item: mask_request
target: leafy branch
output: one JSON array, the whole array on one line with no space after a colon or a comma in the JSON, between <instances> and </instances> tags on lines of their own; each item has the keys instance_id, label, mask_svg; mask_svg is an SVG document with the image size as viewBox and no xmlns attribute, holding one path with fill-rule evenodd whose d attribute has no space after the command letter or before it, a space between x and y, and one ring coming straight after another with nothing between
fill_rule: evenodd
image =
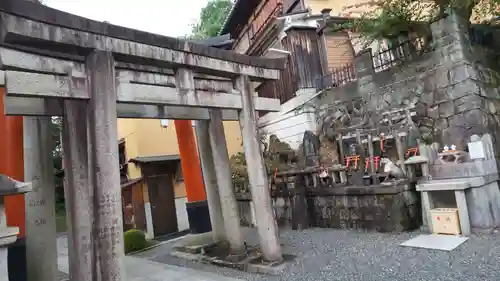
<instances>
[{"instance_id":1,"label":"leafy branch","mask_svg":"<svg viewBox=\"0 0 500 281\"><path fill-rule=\"evenodd\" d=\"M232 8L233 4L231 0L211 0L200 12L199 20L191 26L192 30L191 38L195 39L203 39L211 37L217 36L223 25Z\"/></svg>"},{"instance_id":2,"label":"leafy branch","mask_svg":"<svg viewBox=\"0 0 500 281\"><path fill-rule=\"evenodd\" d=\"M393 39L403 36L425 37L429 35L428 24L442 17L450 10L465 18L468 18L475 22L492 22L499 15L500 9L500 0L435 0L431 1L419 0L372 0L363 3L346 7L345 10L348 12L353 9L364 8L367 12L361 13L361 17L343 25L340 27L350 29L359 34L363 42L366 46L375 41L383 39Z\"/></svg>"}]
</instances>

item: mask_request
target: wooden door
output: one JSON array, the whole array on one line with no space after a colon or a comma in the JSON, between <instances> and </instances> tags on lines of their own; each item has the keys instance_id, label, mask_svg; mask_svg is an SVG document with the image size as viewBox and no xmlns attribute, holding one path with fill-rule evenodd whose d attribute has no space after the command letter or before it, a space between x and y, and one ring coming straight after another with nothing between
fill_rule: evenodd
<instances>
[{"instance_id":1,"label":"wooden door","mask_svg":"<svg viewBox=\"0 0 500 281\"><path fill-rule=\"evenodd\" d=\"M124 231L126 231L134 228L133 220L132 189L131 187L127 187L122 189L122 201L123 223L123 227Z\"/></svg>"},{"instance_id":2,"label":"wooden door","mask_svg":"<svg viewBox=\"0 0 500 281\"><path fill-rule=\"evenodd\" d=\"M145 213L144 204L143 191L143 187L144 183L141 181L132 187L132 201L134 213L134 218L135 228L141 230L145 232L147 232L146 220Z\"/></svg>"},{"instance_id":3,"label":"wooden door","mask_svg":"<svg viewBox=\"0 0 500 281\"><path fill-rule=\"evenodd\" d=\"M178 230L177 219L175 205L175 200L172 180L172 176L167 174L168 175L160 175L148 176L146 180L148 187L149 198L150 200L153 224L154 236L157 237L177 232Z\"/></svg>"}]
</instances>

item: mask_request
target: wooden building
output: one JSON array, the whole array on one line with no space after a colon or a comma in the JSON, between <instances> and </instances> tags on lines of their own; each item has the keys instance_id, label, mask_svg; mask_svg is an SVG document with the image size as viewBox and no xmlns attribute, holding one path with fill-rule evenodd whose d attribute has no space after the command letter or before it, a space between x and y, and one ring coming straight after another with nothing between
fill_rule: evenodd
<instances>
[{"instance_id":1,"label":"wooden building","mask_svg":"<svg viewBox=\"0 0 500 281\"><path fill-rule=\"evenodd\" d=\"M347 79L353 75L352 63L357 49L356 42L351 39L355 36L348 31L340 29L326 32L324 28L326 22L342 24L350 18L331 15L332 9L358 3L354 0L350 3L344 1L295 0L237 0L221 32L230 34L234 40L232 48L238 52L254 56L277 57L288 57L287 64L279 80L266 82L257 87L258 96L281 99L282 111L275 113L269 113L259 118L259 126L262 132L268 135L275 134L282 140L290 144L293 148L297 148L300 143L305 130L316 131L316 118L311 110L303 106L305 101L309 100L326 84L333 85L338 78Z\"/></svg>"}]
</instances>

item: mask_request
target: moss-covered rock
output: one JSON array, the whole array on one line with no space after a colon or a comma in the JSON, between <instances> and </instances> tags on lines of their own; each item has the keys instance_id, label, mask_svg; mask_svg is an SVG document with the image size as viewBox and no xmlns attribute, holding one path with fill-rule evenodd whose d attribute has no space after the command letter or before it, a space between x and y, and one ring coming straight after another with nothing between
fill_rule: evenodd
<instances>
[{"instance_id":1,"label":"moss-covered rock","mask_svg":"<svg viewBox=\"0 0 500 281\"><path fill-rule=\"evenodd\" d=\"M145 249L149 246L149 244L144 233L144 232L141 231L136 229L132 229L130 230L129 230L124 233L124 237L125 253L129 253Z\"/></svg>"}]
</instances>

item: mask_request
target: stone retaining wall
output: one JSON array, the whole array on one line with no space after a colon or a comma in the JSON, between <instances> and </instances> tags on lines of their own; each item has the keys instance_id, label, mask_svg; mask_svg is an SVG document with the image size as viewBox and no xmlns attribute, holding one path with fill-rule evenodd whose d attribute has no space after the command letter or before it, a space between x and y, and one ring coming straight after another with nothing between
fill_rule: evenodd
<instances>
[{"instance_id":1,"label":"stone retaining wall","mask_svg":"<svg viewBox=\"0 0 500 281\"><path fill-rule=\"evenodd\" d=\"M360 187L339 187L311 190L306 197L306 205L305 212L294 211L295 201L301 198L292 192L284 194L273 196L273 207L279 227L295 229L298 227L297 222L301 220L300 216L307 215L309 223L304 228L311 227L373 230L383 232L398 232L418 228L421 224L421 214L419 194L404 183L393 187L380 186ZM240 221L243 226L254 226L250 195L245 194L236 194L239 208Z\"/></svg>"},{"instance_id":2,"label":"stone retaining wall","mask_svg":"<svg viewBox=\"0 0 500 281\"><path fill-rule=\"evenodd\" d=\"M358 80L344 86L328 90L317 100L317 105L325 116L341 116L344 110L353 104L364 109L362 115L368 115L370 120L375 120L380 113L403 108L415 108L418 115L416 122L421 129L428 128L437 143L450 145L455 144L459 150L466 148L468 139L474 134L481 135L488 132L492 133L498 158L500 148L500 111L500 76L497 71L498 67L498 60L492 63L491 54L472 44L468 35L469 31L464 20L450 14L447 18L431 24L432 40L429 47L423 53L407 58L409 62L389 68L380 72L375 72L370 51L364 53L355 58ZM361 120L364 116L353 116ZM347 124L353 126L357 124Z\"/></svg>"}]
</instances>

